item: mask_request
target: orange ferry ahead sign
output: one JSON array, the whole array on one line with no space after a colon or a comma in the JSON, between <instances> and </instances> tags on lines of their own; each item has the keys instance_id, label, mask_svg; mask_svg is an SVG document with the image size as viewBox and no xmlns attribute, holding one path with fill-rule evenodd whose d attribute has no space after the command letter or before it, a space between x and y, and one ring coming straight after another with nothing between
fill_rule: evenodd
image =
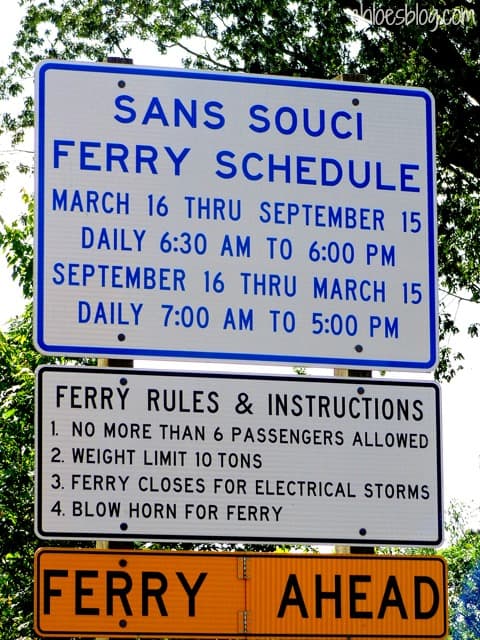
<instances>
[{"instance_id":1,"label":"orange ferry ahead sign","mask_svg":"<svg viewBox=\"0 0 480 640\"><path fill-rule=\"evenodd\" d=\"M447 634L446 564L441 557L268 554L89 550L46 548L37 550L35 558L35 632L45 637L80 636L198 638L335 638L339 637L442 638Z\"/></svg>"}]
</instances>

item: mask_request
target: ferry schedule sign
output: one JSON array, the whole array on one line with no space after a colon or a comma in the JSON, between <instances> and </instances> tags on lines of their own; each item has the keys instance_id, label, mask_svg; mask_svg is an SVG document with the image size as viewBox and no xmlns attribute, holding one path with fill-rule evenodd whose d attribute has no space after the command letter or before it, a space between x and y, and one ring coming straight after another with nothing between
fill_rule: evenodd
<instances>
[{"instance_id":1,"label":"ferry schedule sign","mask_svg":"<svg viewBox=\"0 0 480 640\"><path fill-rule=\"evenodd\" d=\"M172 69L142 68L126 65L44 61L36 70L36 157L35 344L41 353L102 357L157 358L391 369L432 370L437 362L437 310L434 107L432 95L420 88Z\"/></svg>"},{"instance_id":2,"label":"ferry schedule sign","mask_svg":"<svg viewBox=\"0 0 480 640\"><path fill-rule=\"evenodd\" d=\"M89 550L46 548L36 551L34 616L36 633L41 636L112 637L248 638L252 637L299 638L379 637L386 638L444 638L447 633L446 563L441 557L268 554Z\"/></svg>"},{"instance_id":3,"label":"ferry schedule sign","mask_svg":"<svg viewBox=\"0 0 480 640\"><path fill-rule=\"evenodd\" d=\"M249 543L315 543L437 545L442 541L442 498L440 432L440 390L436 383L389 382L382 379L329 378L163 372L133 369L46 366L37 371L36 444L36 530L39 537L49 539L111 539Z\"/></svg>"}]
</instances>

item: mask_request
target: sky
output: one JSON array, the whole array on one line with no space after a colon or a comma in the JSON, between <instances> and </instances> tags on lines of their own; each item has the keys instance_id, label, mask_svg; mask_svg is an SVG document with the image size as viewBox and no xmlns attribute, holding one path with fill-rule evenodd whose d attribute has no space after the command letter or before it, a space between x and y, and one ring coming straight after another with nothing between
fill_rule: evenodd
<instances>
[{"instance_id":1,"label":"sky","mask_svg":"<svg viewBox=\"0 0 480 640\"><path fill-rule=\"evenodd\" d=\"M442 411L444 503L446 507L451 501L459 501L465 505L467 513L471 513L470 526L480 528L480 423L478 405L480 362L480 339L474 340L465 337L465 328L471 322L480 320L480 307L472 304L452 300L449 309L462 329L461 336L452 338L449 344L453 351L461 351L464 355L463 370L458 373L451 383L441 383ZM2 303L0 307L0 327L5 327L9 319L22 312L23 302L18 287L12 280L3 255L0 255L0 289ZM0 64L5 64L20 14L15 0L6 0L6 4L11 5L11 10L5 11L0 22ZM14 182L0 197L0 215L10 221L21 209L19 202L20 187L27 186L29 190L32 186ZM161 58L157 59L145 52L135 57L134 64L153 66L175 66ZM407 372L387 372L385 379L407 379L432 380L431 374L411 374ZM11 151L5 142L0 141L0 159L11 157ZM159 363L171 368L186 369L186 364ZM331 369L314 369L315 375L331 375ZM270 367L263 367L263 371L270 372ZM192 368L202 368L196 363Z\"/></svg>"}]
</instances>

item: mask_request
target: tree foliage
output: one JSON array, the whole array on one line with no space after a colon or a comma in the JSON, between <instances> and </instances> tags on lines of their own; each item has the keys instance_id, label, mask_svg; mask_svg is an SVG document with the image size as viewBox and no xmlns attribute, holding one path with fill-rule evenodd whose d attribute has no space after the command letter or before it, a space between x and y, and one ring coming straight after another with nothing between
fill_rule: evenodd
<instances>
[{"instance_id":1,"label":"tree foliage","mask_svg":"<svg viewBox=\"0 0 480 640\"><path fill-rule=\"evenodd\" d=\"M0 634L1 640L27 640L32 637L33 603L33 555L40 542L33 533L34 508L34 447L35 370L45 363L61 363L62 359L46 358L33 348L32 305L30 301L22 315L11 322L7 331L0 333ZM32 296L33 247L31 242L33 233L33 200L25 194L24 201L27 211L10 225L4 223L0 235L0 246L4 251L14 279L18 281L27 300Z\"/></svg>"},{"instance_id":2,"label":"tree foliage","mask_svg":"<svg viewBox=\"0 0 480 640\"><path fill-rule=\"evenodd\" d=\"M471 572L466 578L455 613L452 628L452 636L453 640L465 640L469 639L474 640L480 637L480 609L478 605L480 601L480 563L477 563Z\"/></svg>"},{"instance_id":3,"label":"tree foliage","mask_svg":"<svg viewBox=\"0 0 480 640\"><path fill-rule=\"evenodd\" d=\"M0 337L0 426L1 432L0 453L0 624L3 639L21 638L32 617L31 610L32 557L37 543L32 533L33 513L33 490L34 449L33 434L34 381L34 367L39 358L31 347L31 314L29 310L24 317L13 323L8 333Z\"/></svg>"},{"instance_id":4,"label":"tree foliage","mask_svg":"<svg viewBox=\"0 0 480 640\"><path fill-rule=\"evenodd\" d=\"M448 568L448 586L450 617L450 631L452 640L477 640L480 636L480 535L478 531L465 530L444 553Z\"/></svg>"},{"instance_id":5,"label":"tree foliage","mask_svg":"<svg viewBox=\"0 0 480 640\"><path fill-rule=\"evenodd\" d=\"M37 543L32 531L33 508L34 437L33 432L34 410L34 371L41 358L33 349L31 338L32 333L31 310L30 305L23 317L13 321L8 331L0 335L0 550L0 627L2 631L2 640L27 637L31 625L32 613L31 608L32 558ZM24 286L24 291L31 295L31 273L28 273L32 251L25 237L31 238L33 217L31 211L12 227L6 227L5 235L1 235L0 244L6 251L12 271Z\"/></svg>"}]
</instances>

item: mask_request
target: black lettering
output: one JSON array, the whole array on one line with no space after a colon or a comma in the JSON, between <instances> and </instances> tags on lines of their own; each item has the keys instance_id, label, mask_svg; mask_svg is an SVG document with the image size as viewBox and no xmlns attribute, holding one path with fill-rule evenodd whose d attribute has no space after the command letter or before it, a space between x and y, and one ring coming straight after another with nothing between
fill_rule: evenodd
<instances>
[{"instance_id":1,"label":"black lettering","mask_svg":"<svg viewBox=\"0 0 480 640\"><path fill-rule=\"evenodd\" d=\"M288 578L277 615L278 619L284 617L287 606L298 606L300 613L303 618L308 618L308 615L305 603L298 582L296 574L290 574ZM294 593L294 597L289 596L292 590Z\"/></svg>"},{"instance_id":2,"label":"black lettering","mask_svg":"<svg viewBox=\"0 0 480 640\"><path fill-rule=\"evenodd\" d=\"M204 572L200 573L194 585L190 586L182 572L177 572L176 574L186 593L188 597L188 613L189 617L195 617L195 597L199 589L203 583L208 573Z\"/></svg>"},{"instance_id":3,"label":"black lettering","mask_svg":"<svg viewBox=\"0 0 480 640\"><path fill-rule=\"evenodd\" d=\"M439 606L439 594L438 587L432 578L425 576L415 576L414 581L414 597L415 619L427 619L433 617L437 611ZM421 603L421 590L422 584L430 586L432 593L432 604L429 610L422 610Z\"/></svg>"},{"instance_id":4,"label":"black lettering","mask_svg":"<svg viewBox=\"0 0 480 640\"><path fill-rule=\"evenodd\" d=\"M68 577L68 570L58 570L52 569L50 570L46 569L43 576L44 586L44 603L43 610L46 615L51 614L50 603L51 597L59 597L62 595L62 591L59 589L55 589L51 588L51 577Z\"/></svg>"},{"instance_id":5,"label":"black lettering","mask_svg":"<svg viewBox=\"0 0 480 640\"><path fill-rule=\"evenodd\" d=\"M168 583L165 575L159 572L142 572L142 616L149 616L149 610L148 601L150 597L153 597L156 601L159 611L162 616L167 616L168 614L164 603L162 597L167 588ZM149 584L150 580L158 580L161 584L157 587L150 587Z\"/></svg>"},{"instance_id":6,"label":"black lettering","mask_svg":"<svg viewBox=\"0 0 480 640\"><path fill-rule=\"evenodd\" d=\"M130 616L132 615L132 610L128 600L127 595L130 591L132 587L132 579L129 574L121 571L106 571L106 611L107 615L113 615L113 601L114 597L118 597L122 604L125 615ZM123 585L114 587L114 580L123 580Z\"/></svg>"},{"instance_id":7,"label":"black lettering","mask_svg":"<svg viewBox=\"0 0 480 640\"><path fill-rule=\"evenodd\" d=\"M84 607L82 604L82 600L83 596L93 596L93 588L81 586L84 578L98 578L98 571L94 570L79 570L75 572L75 615L99 615L99 608L95 607Z\"/></svg>"},{"instance_id":8,"label":"black lettering","mask_svg":"<svg viewBox=\"0 0 480 640\"><path fill-rule=\"evenodd\" d=\"M384 618L387 608L388 607L394 607L398 608L400 615L402 619L407 619L407 613L396 578L393 576L389 576L378 614L378 618L380 619ZM394 598L390 598L390 592L394 594Z\"/></svg>"},{"instance_id":9,"label":"black lettering","mask_svg":"<svg viewBox=\"0 0 480 640\"><path fill-rule=\"evenodd\" d=\"M358 611L356 607L356 602L360 600L366 600L366 592L357 592L356 587L357 583L362 582L371 582L371 577L366 575L351 575L350 578L350 618L372 618L373 616L372 611Z\"/></svg>"},{"instance_id":10,"label":"black lettering","mask_svg":"<svg viewBox=\"0 0 480 640\"><path fill-rule=\"evenodd\" d=\"M322 618L322 604L323 600L329 598L334 599L335 603L335 618L342 618L341 595L341 578L339 575L335 575L334 580L334 592L322 591L322 575L315 575L315 582L316 606L316 618Z\"/></svg>"}]
</instances>

